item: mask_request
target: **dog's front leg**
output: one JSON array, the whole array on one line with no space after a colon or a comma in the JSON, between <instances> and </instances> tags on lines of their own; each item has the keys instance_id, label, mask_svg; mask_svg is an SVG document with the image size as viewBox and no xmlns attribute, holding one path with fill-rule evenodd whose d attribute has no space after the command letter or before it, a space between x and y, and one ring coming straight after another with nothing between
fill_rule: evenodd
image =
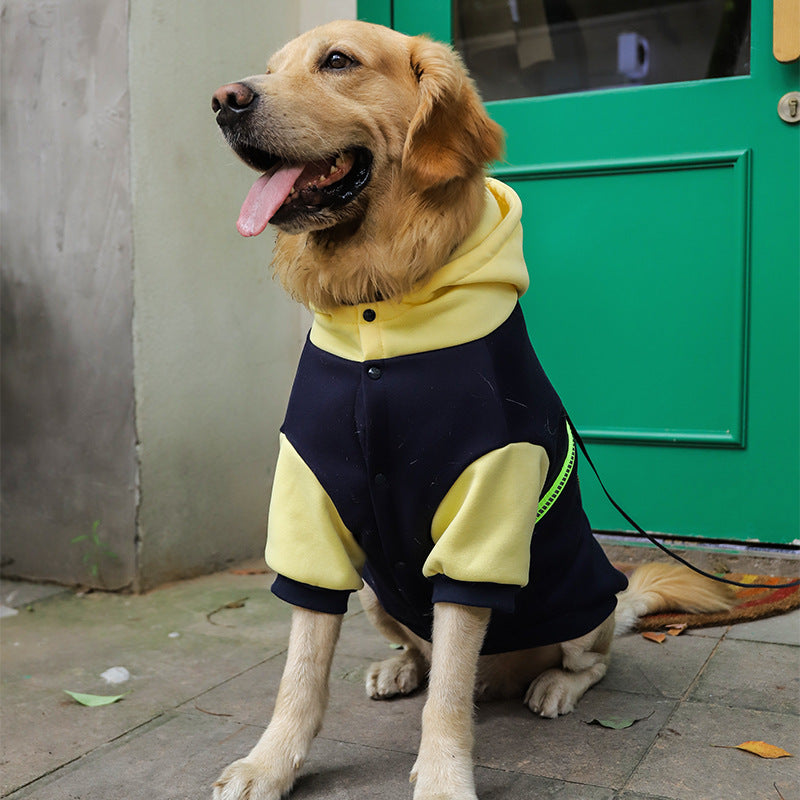
<instances>
[{"instance_id":1,"label":"dog's front leg","mask_svg":"<svg viewBox=\"0 0 800 800\"><path fill-rule=\"evenodd\" d=\"M418 756L411 774L411 781L417 781L413 800L476 800L474 785L472 757L474 691L478 658L490 616L490 610L447 603L437 603L434 608L433 642L428 692L428 698L423 709L421 742Z\"/></svg>"},{"instance_id":2,"label":"dog's front leg","mask_svg":"<svg viewBox=\"0 0 800 800\"><path fill-rule=\"evenodd\" d=\"M342 616L294 608L285 669L278 691L272 720L257 744L246 757L235 762L226 768L214 786L213 800L278 800L290 790L314 738L320 729L328 698L329 675L336 642L341 628Z\"/></svg>"}]
</instances>

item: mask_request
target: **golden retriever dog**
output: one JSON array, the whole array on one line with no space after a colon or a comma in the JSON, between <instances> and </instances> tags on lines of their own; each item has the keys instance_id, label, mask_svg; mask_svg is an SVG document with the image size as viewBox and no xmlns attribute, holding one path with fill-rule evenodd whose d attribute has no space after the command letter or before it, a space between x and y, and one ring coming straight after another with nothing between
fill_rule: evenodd
<instances>
[{"instance_id":1,"label":"golden retriever dog","mask_svg":"<svg viewBox=\"0 0 800 800\"><path fill-rule=\"evenodd\" d=\"M367 670L367 694L377 700L413 692L427 681L420 747L412 773L415 800L476 800L472 763L474 699L520 696L533 712L547 718L570 712L584 692L606 674L615 627L628 630L641 615L668 607L707 611L730 606L726 590L684 568L652 564L638 569L629 582L607 562L580 509L573 436L557 396L536 362L516 300L528 285L522 253L519 200L511 189L486 176L487 165L501 157L503 132L488 116L458 57L449 46L361 22L336 22L301 35L272 57L265 72L219 88L211 103L225 138L239 157L261 174L242 205L237 229L245 236L259 235L269 223L278 229L273 269L287 291L314 312L314 323L297 373L282 433L267 535L267 561L278 575L272 591L294 606L286 664L270 724L250 753L225 769L213 788L215 800L276 800L289 792L323 720L332 658L349 593L360 589L361 604L378 630L403 649Z\"/></svg>"}]
</instances>

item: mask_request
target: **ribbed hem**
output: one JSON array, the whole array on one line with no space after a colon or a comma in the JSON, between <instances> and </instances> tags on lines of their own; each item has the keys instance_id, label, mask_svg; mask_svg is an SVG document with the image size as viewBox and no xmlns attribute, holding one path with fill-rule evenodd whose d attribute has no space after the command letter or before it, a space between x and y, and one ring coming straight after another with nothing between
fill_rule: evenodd
<instances>
[{"instance_id":1,"label":"ribbed hem","mask_svg":"<svg viewBox=\"0 0 800 800\"><path fill-rule=\"evenodd\" d=\"M468 582L455 580L440 574L432 577L433 589L433 603L446 602L464 605L487 608L508 613L513 613L516 603L516 597L520 590L519 586L510 585L487 582Z\"/></svg>"},{"instance_id":2,"label":"ribbed hem","mask_svg":"<svg viewBox=\"0 0 800 800\"><path fill-rule=\"evenodd\" d=\"M271 591L278 597L288 603L310 610L333 614L342 614L346 612L351 590L336 590L317 587L296 581L279 574L272 584Z\"/></svg>"}]
</instances>

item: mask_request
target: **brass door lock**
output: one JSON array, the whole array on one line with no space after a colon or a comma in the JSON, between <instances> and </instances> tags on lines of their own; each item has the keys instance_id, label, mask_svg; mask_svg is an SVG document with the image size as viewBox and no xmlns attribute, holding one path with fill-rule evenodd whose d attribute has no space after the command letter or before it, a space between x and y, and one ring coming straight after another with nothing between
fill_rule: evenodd
<instances>
[{"instance_id":1,"label":"brass door lock","mask_svg":"<svg viewBox=\"0 0 800 800\"><path fill-rule=\"evenodd\" d=\"M794 91L786 94L780 99L777 108L778 114L782 120L790 124L795 124L800 123L800 92Z\"/></svg>"}]
</instances>

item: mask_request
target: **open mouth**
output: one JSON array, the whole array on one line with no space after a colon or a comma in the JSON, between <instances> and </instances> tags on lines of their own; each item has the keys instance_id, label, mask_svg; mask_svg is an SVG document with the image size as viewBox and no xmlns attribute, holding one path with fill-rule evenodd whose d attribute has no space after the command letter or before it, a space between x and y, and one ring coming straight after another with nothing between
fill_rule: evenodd
<instances>
[{"instance_id":1,"label":"open mouth","mask_svg":"<svg viewBox=\"0 0 800 800\"><path fill-rule=\"evenodd\" d=\"M278 225L292 223L318 214L324 211L342 208L354 200L368 183L371 175L372 156L368 149L357 147L327 157L304 162L287 162L262 150L245 145L237 148L238 155L252 167L264 172L251 189L242 207L237 228L243 236L259 235L270 223Z\"/></svg>"}]
</instances>

